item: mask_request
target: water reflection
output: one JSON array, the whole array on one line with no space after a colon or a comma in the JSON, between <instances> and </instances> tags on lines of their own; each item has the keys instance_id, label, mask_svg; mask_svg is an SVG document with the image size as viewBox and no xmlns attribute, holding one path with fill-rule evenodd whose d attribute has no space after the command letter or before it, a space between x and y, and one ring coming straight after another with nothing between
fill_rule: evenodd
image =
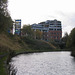
<instances>
[{"instance_id":1,"label":"water reflection","mask_svg":"<svg viewBox=\"0 0 75 75\"><path fill-rule=\"evenodd\" d=\"M75 59L74 58L70 56L70 52L42 52L44 53L39 53L25 54L19 55L16 57L12 58L12 60L15 60L10 63L13 64L16 68L17 66L17 71L18 69L17 74L18 75L75 75Z\"/></svg>"}]
</instances>

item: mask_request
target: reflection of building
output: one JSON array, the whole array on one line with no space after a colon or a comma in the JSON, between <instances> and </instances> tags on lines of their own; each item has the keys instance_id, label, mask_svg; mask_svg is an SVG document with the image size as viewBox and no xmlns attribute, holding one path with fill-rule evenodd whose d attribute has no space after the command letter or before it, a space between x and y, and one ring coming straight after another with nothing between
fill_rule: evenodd
<instances>
[{"instance_id":1,"label":"reflection of building","mask_svg":"<svg viewBox=\"0 0 75 75\"><path fill-rule=\"evenodd\" d=\"M21 21L22 20L18 19L16 20L15 21L15 34L20 35L21 35Z\"/></svg>"},{"instance_id":2,"label":"reflection of building","mask_svg":"<svg viewBox=\"0 0 75 75\"><path fill-rule=\"evenodd\" d=\"M34 30L38 29L43 32L43 35L42 40L44 40L48 41L52 39L54 40L58 40L59 41L61 39L62 35L62 30L61 21L53 20L47 20L47 21L39 23L40 24L33 24L32 27L33 31Z\"/></svg>"}]
</instances>

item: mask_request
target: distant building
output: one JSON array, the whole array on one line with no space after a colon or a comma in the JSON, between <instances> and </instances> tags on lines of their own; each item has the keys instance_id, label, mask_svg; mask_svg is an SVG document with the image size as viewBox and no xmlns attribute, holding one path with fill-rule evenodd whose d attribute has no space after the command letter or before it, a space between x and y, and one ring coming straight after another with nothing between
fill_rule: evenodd
<instances>
[{"instance_id":1,"label":"distant building","mask_svg":"<svg viewBox=\"0 0 75 75\"><path fill-rule=\"evenodd\" d=\"M47 21L36 24L32 24L31 28L36 31L38 29L43 32L42 40L48 41L52 39L55 40L60 41L60 40L62 37L62 30L61 21L57 21L56 19L54 20L47 20Z\"/></svg>"},{"instance_id":2,"label":"distant building","mask_svg":"<svg viewBox=\"0 0 75 75\"><path fill-rule=\"evenodd\" d=\"M21 35L21 19L16 19L15 22L15 34L17 35Z\"/></svg>"}]
</instances>

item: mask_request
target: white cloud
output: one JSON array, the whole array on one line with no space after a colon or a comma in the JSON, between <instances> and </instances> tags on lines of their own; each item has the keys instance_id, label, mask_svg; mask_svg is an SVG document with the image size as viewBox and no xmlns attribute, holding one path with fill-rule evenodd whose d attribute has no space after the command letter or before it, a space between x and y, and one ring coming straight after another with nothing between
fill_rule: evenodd
<instances>
[{"instance_id":1,"label":"white cloud","mask_svg":"<svg viewBox=\"0 0 75 75\"><path fill-rule=\"evenodd\" d=\"M63 36L65 32L69 32L67 33L69 34L71 30L75 27L75 13L67 13L60 12L56 13L58 14L62 22Z\"/></svg>"},{"instance_id":2,"label":"white cloud","mask_svg":"<svg viewBox=\"0 0 75 75\"><path fill-rule=\"evenodd\" d=\"M75 13L74 15L75 11L75 0L9 0L9 2L8 6L9 6L8 8L10 12L12 19L22 19L22 25L25 24L30 24L37 23L48 20L56 19L61 21L62 22L63 34L64 36L64 32L66 32L70 33L71 30L74 26L75 28L75 20L74 22L75 18Z\"/></svg>"}]
</instances>

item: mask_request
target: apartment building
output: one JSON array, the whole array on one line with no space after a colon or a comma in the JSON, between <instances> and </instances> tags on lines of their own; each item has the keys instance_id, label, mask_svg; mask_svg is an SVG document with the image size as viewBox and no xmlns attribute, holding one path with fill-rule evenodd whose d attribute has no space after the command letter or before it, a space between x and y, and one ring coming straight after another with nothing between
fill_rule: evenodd
<instances>
[{"instance_id":1,"label":"apartment building","mask_svg":"<svg viewBox=\"0 0 75 75\"><path fill-rule=\"evenodd\" d=\"M56 20L47 20L47 21L36 24L32 24L31 28L36 31L38 29L43 32L42 40L47 40L45 41L54 40L60 41L60 40L62 37L62 28L61 21L59 21L55 19Z\"/></svg>"},{"instance_id":2,"label":"apartment building","mask_svg":"<svg viewBox=\"0 0 75 75\"><path fill-rule=\"evenodd\" d=\"M21 35L21 19L16 19L15 22L15 34L17 35Z\"/></svg>"}]
</instances>

